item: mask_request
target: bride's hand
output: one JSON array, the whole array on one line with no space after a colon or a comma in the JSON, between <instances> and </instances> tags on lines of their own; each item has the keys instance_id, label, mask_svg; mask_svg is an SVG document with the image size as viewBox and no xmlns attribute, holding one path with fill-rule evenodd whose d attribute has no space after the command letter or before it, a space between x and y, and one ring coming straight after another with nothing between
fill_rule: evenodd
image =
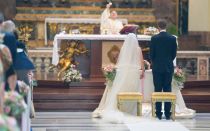
<instances>
[{"instance_id":1,"label":"bride's hand","mask_svg":"<svg viewBox=\"0 0 210 131\"><path fill-rule=\"evenodd\" d=\"M140 76L140 79L143 79L144 77L144 70L142 70L142 72Z\"/></svg>"}]
</instances>

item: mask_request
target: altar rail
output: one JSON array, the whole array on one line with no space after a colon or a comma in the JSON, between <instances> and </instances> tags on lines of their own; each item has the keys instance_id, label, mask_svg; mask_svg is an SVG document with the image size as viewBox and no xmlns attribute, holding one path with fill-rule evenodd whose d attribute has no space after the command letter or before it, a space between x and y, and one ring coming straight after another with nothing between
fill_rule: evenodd
<instances>
[{"instance_id":1,"label":"altar rail","mask_svg":"<svg viewBox=\"0 0 210 131\"><path fill-rule=\"evenodd\" d=\"M210 70L209 64L210 60L210 51L178 51L177 54L177 65L181 67L187 72L189 79L193 78L191 77L196 77L193 79L196 79L201 80L199 79L205 80L209 80L208 76L210 75L209 69ZM45 49L33 50L29 50L29 55L34 63L36 67L36 72L48 72L48 67L51 65L52 61L52 50L51 48L47 48ZM58 70L54 70L55 73Z\"/></svg>"}]
</instances>

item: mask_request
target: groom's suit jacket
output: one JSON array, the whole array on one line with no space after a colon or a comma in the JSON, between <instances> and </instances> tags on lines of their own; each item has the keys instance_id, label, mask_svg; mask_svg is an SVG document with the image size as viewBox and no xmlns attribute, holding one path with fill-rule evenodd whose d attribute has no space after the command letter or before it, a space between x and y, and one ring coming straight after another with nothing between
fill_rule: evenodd
<instances>
[{"instance_id":1,"label":"groom's suit jacket","mask_svg":"<svg viewBox=\"0 0 210 131\"><path fill-rule=\"evenodd\" d=\"M150 49L150 58L152 62L152 66L153 72L172 72L174 71L173 60L174 60L176 56L177 48L176 37L168 33L163 31L156 35L155 35L151 38Z\"/></svg>"}]
</instances>

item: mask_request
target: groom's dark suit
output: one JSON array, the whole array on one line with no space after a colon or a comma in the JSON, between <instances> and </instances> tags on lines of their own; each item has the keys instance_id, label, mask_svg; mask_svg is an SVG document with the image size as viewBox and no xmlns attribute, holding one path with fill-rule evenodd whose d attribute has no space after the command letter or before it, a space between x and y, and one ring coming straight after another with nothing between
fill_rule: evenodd
<instances>
[{"instance_id":1,"label":"groom's dark suit","mask_svg":"<svg viewBox=\"0 0 210 131\"><path fill-rule=\"evenodd\" d=\"M152 62L152 66L153 78L155 88L155 92L171 92L171 83L174 70L173 61L174 60L176 56L177 46L176 41L176 37L175 37L164 31L163 31L158 34L154 36L151 38L150 51L150 57ZM165 108L165 114L166 118L170 118L171 113L170 112L171 107L171 103L167 102L165 104L164 110ZM157 102L156 105L156 115L160 118L162 115L161 109L162 105L161 103Z\"/></svg>"}]
</instances>

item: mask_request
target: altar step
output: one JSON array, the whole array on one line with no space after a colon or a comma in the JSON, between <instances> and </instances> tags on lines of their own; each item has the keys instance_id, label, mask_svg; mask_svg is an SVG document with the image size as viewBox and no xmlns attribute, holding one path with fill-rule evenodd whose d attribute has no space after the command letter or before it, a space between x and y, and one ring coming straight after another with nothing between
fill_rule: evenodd
<instances>
[{"instance_id":1,"label":"altar step","mask_svg":"<svg viewBox=\"0 0 210 131\"><path fill-rule=\"evenodd\" d=\"M204 80L206 81L189 81L185 83L184 88L182 91L183 96L186 103L187 107L194 109L198 112L210 112L210 81L208 80Z\"/></svg>"},{"instance_id":2,"label":"altar step","mask_svg":"<svg viewBox=\"0 0 210 131\"><path fill-rule=\"evenodd\" d=\"M63 82L59 81L55 81L41 80L43 81L38 81L38 87L35 87L33 97L34 95L34 104L36 111L93 111L98 105L103 94L104 89L105 87L103 81L104 80L89 80L79 83L72 83L70 88L69 86L63 84ZM186 88L182 89L182 94L186 103L187 107L188 107L197 111L198 112L210 112L210 81L189 81L185 83L185 87Z\"/></svg>"},{"instance_id":3,"label":"altar step","mask_svg":"<svg viewBox=\"0 0 210 131\"><path fill-rule=\"evenodd\" d=\"M96 108L97 108L99 102L90 101L74 100L76 101L68 100L52 100L50 101L42 100L42 102L35 101L35 104L34 104L36 111L91 111L95 109Z\"/></svg>"},{"instance_id":4,"label":"altar step","mask_svg":"<svg viewBox=\"0 0 210 131\"><path fill-rule=\"evenodd\" d=\"M95 109L98 105L102 96L104 88L105 88L104 81L104 79L95 79L94 81L92 80L87 80L80 83L71 83L70 88L67 84L66 86L62 81L50 81L44 80L38 81L38 87L36 87L35 86L33 95L34 97L34 105L36 110L39 111L91 111Z\"/></svg>"}]
</instances>

